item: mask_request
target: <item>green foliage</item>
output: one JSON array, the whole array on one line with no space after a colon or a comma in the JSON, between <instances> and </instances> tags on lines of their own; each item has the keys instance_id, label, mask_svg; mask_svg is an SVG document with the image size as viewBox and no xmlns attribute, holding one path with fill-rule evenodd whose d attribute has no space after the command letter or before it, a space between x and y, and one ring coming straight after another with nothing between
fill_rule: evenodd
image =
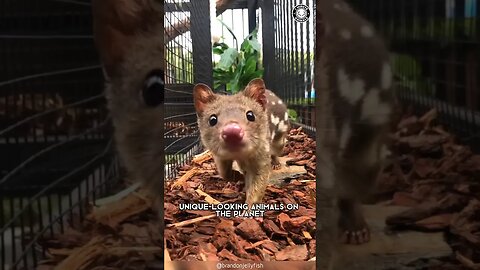
<instances>
[{"instance_id":1,"label":"green foliage","mask_svg":"<svg viewBox=\"0 0 480 270\"><path fill-rule=\"evenodd\" d=\"M168 69L172 73L168 76L172 76L172 80L177 83L193 83L193 58L192 53L187 51L183 48L179 47L170 47L166 52L166 59L169 67Z\"/></svg>"},{"instance_id":2,"label":"green foliage","mask_svg":"<svg viewBox=\"0 0 480 270\"><path fill-rule=\"evenodd\" d=\"M431 18L427 21L423 18L414 17L409 19L413 21L413 24L403 24L397 21L390 21L388 27L389 36L394 36L399 39L412 38L438 40L452 40L456 38L456 35L460 34L464 35L468 38L473 39L478 35L480 30L477 25L476 18L460 18L452 19L454 18L445 19Z\"/></svg>"},{"instance_id":3,"label":"green foliage","mask_svg":"<svg viewBox=\"0 0 480 270\"><path fill-rule=\"evenodd\" d=\"M393 67L395 75L399 79L397 83L398 85L408 89L416 91L423 94L431 96L435 94L435 87L433 81L429 78L425 78L422 74L422 69L420 64L416 60L416 59L408 55L398 54L394 54L393 59Z\"/></svg>"},{"instance_id":4,"label":"green foliage","mask_svg":"<svg viewBox=\"0 0 480 270\"><path fill-rule=\"evenodd\" d=\"M288 115L290 120L296 122L297 120L297 116L298 116L296 111L292 109L288 109Z\"/></svg>"},{"instance_id":5,"label":"green foliage","mask_svg":"<svg viewBox=\"0 0 480 270\"><path fill-rule=\"evenodd\" d=\"M217 89L223 85L226 85L226 90L232 93L235 93L243 89L253 79L263 77L263 69L260 63L260 58L261 46L257 38L258 29L255 29L252 33L245 38L241 45L240 49L230 48L224 43L215 43L213 47L213 53L221 56L219 63L215 63L213 71L214 83L214 88Z\"/></svg>"}]
</instances>

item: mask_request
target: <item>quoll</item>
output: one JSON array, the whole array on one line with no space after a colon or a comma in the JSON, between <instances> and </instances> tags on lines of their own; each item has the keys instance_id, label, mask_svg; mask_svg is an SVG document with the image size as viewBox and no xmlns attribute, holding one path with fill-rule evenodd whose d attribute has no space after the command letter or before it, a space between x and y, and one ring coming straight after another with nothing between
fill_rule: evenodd
<instances>
[{"instance_id":1,"label":"quoll","mask_svg":"<svg viewBox=\"0 0 480 270\"><path fill-rule=\"evenodd\" d=\"M388 153L385 146L387 136L396 108L396 100L392 88L392 69L389 59L389 53L383 41L375 31L373 26L354 11L351 7L341 0L317 0L317 8L322 20L317 20L317 37L315 63L316 82L319 83L316 102L317 116L317 171L321 187L334 189L339 214L338 221L339 236L344 243L361 244L370 241L370 232L360 208L360 203L370 192L384 159Z\"/></svg>"},{"instance_id":2,"label":"quoll","mask_svg":"<svg viewBox=\"0 0 480 270\"><path fill-rule=\"evenodd\" d=\"M244 90L234 95L225 95L215 94L206 84L197 84L194 88L194 103L198 118L198 124L202 143L213 155L217 169L221 177L225 179L232 179L233 175L232 164L236 160L245 176L246 202L249 206L262 201L272 168L277 169L281 167L278 158L281 154L286 141L286 136L290 127L286 104L271 91L267 90L262 79L253 79Z\"/></svg>"}]
</instances>

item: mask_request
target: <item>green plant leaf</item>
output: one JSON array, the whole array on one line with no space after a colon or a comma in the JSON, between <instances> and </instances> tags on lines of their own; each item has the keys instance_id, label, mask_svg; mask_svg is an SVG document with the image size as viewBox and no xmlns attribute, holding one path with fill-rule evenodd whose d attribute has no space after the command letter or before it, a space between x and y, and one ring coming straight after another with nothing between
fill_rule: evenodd
<instances>
[{"instance_id":1,"label":"green plant leaf","mask_svg":"<svg viewBox=\"0 0 480 270\"><path fill-rule=\"evenodd\" d=\"M263 76L264 70L262 69L257 70L253 75L253 78L263 78Z\"/></svg>"},{"instance_id":2,"label":"green plant leaf","mask_svg":"<svg viewBox=\"0 0 480 270\"><path fill-rule=\"evenodd\" d=\"M288 109L287 112L288 110L288 114L289 118L293 121L296 121L297 120L297 116L298 116L296 111L292 109Z\"/></svg>"},{"instance_id":3,"label":"green plant leaf","mask_svg":"<svg viewBox=\"0 0 480 270\"><path fill-rule=\"evenodd\" d=\"M232 48L228 48L228 49L224 51L224 52L221 56L221 58L217 66L217 68L224 70L228 70L236 61L237 56L238 58L238 53L236 49Z\"/></svg>"},{"instance_id":4,"label":"green plant leaf","mask_svg":"<svg viewBox=\"0 0 480 270\"><path fill-rule=\"evenodd\" d=\"M257 39L258 38L253 38L249 40L248 41L250 45L255 51L260 52L261 50L261 46Z\"/></svg>"},{"instance_id":5,"label":"green plant leaf","mask_svg":"<svg viewBox=\"0 0 480 270\"><path fill-rule=\"evenodd\" d=\"M245 74L246 76L250 76L254 73L255 73L257 66L258 61L257 60L255 56L249 56L246 61L245 64Z\"/></svg>"},{"instance_id":6,"label":"green plant leaf","mask_svg":"<svg viewBox=\"0 0 480 270\"><path fill-rule=\"evenodd\" d=\"M416 78L420 76L421 76L422 70L421 72L421 67L417 61L412 57L408 55L402 54L395 54L393 58L393 65L394 71L399 73L408 78Z\"/></svg>"},{"instance_id":7,"label":"green plant leaf","mask_svg":"<svg viewBox=\"0 0 480 270\"><path fill-rule=\"evenodd\" d=\"M224 53L224 50L222 48L214 47L216 48L212 48L214 49L212 50L214 54L220 55Z\"/></svg>"},{"instance_id":8,"label":"green plant leaf","mask_svg":"<svg viewBox=\"0 0 480 270\"><path fill-rule=\"evenodd\" d=\"M260 55L261 46L257 39L258 30L257 28L243 40L239 51L223 46L217 43L212 46L217 49L213 50L218 54L223 50L220 61L215 65L213 74L215 87L226 86L228 92L235 93L243 89L252 79L263 77L263 69L261 65L261 59ZM228 28L225 24L221 23L224 25Z\"/></svg>"}]
</instances>

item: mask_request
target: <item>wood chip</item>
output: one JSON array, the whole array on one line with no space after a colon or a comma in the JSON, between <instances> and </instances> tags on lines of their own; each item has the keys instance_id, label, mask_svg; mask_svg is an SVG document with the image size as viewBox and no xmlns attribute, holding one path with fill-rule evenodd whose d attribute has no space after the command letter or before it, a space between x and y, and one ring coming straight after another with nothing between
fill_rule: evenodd
<instances>
[{"instance_id":1,"label":"wood chip","mask_svg":"<svg viewBox=\"0 0 480 270\"><path fill-rule=\"evenodd\" d=\"M192 169L188 171L178 179L172 184L171 189L177 188L180 187L184 187L184 184L200 170L197 168L192 168Z\"/></svg>"}]
</instances>

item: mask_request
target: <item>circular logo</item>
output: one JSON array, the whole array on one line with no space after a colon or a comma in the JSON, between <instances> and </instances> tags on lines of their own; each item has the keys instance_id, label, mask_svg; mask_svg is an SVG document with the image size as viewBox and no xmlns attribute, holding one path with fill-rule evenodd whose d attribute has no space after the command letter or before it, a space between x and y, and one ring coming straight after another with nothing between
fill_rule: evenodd
<instances>
[{"instance_id":1,"label":"circular logo","mask_svg":"<svg viewBox=\"0 0 480 270\"><path fill-rule=\"evenodd\" d=\"M300 5L296 5L293 10L293 15L294 19L298 22L304 22L308 20L310 16L310 11L308 6L301 4Z\"/></svg>"}]
</instances>

